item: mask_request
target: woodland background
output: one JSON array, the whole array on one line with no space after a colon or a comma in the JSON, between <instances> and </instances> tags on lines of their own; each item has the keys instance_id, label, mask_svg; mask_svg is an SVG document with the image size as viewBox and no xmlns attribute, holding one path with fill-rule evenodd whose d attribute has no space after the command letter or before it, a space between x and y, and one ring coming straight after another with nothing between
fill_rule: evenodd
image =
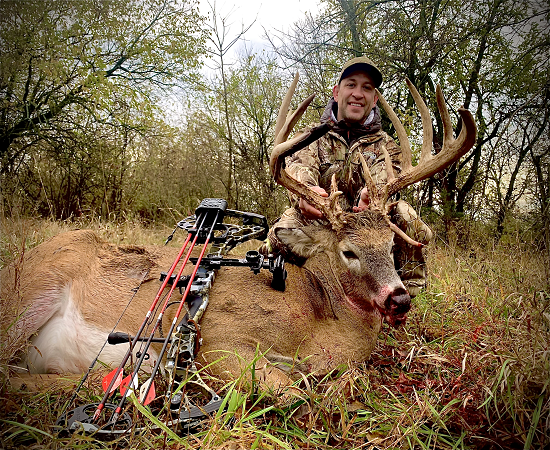
<instances>
[{"instance_id":1,"label":"woodland background","mask_svg":"<svg viewBox=\"0 0 550 450\"><path fill-rule=\"evenodd\" d=\"M478 126L478 139L472 151L452 167L402 193L438 234L430 251L429 289L416 298L405 330L384 330L369 364L327 380L306 380L298 396L284 404L276 393L241 392L234 411L222 422L215 420L209 430L187 439L152 435L135 442L133 448L234 448L225 443L238 441L246 448L366 448L368 441L379 448L524 448L547 448L550 425L550 135L548 102L550 95L550 2L534 0L380 0L319 0L317 11L304 16L287 32L272 32L270 51L241 51L237 58L231 54L250 27L235 28L210 5L210 15L202 17L194 0L40 1L0 1L0 250L2 266L20 258L26 249L63 230L91 226L110 242L140 243L166 236L176 222L192 213L204 197L224 197L232 209L262 213L272 223L287 206L286 192L271 181L268 165L278 107L296 70L302 75L294 105L311 93L318 94L300 126L319 120L343 61L366 52L385 74L383 93L409 131L415 158L422 142L420 119L403 80L407 77L418 87L432 112L435 153L442 143L442 124L435 105L435 85L441 84L457 133L460 128L457 109L463 105L472 111ZM68 448L96 448L83 437L61 438L49 434L68 392L37 395L9 391L4 381L17 350L0 341L0 372L2 407L0 446L7 448ZM390 121L383 117L384 129L393 134Z\"/></svg>"},{"instance_id":2,"label":"woodland background","mask_svg":"<svg viewBox=\"0 0 550 450\"><path fill-rule=\"evenodd\" d=\"M404 196L447 238L458 237L466 245L471 225L481 226L493 240L520 233L546 253L550 245L550 163L549 116L550 74L549 3L531 0L453 1L430 0L396 1L320 0L318 12L306 15L286 33L271 34L272 52L245 52L229 61L228 53L240 38L246 37L247 27L232 29L212 4L209 17L201 16L194 1L162 1L125 0L76 2L6 1L0 4L0 146L1 206L3 214L67 219L87 215L115 220L135 219L173 223L193 210L205 196L226 198L231 208L262 213L272 222L286 206L286 194L272 182L267 165L278 107L295 71L301 72L298 99L317 92L316 98L301 126L319 120L343 60L365 53L378 63L385 76L383 92L411 134L415 151L421 142L419 118L403 80L408 77L425 97L434 118L434 150L439 151L442 126L434 102L435 84L441 84L456 124L456 110L461 104L473 112L480 132L474 150L451 168L415 187ZM390 124L385 118L385 130L392 131Z\"/></svg>"}]
</instances>

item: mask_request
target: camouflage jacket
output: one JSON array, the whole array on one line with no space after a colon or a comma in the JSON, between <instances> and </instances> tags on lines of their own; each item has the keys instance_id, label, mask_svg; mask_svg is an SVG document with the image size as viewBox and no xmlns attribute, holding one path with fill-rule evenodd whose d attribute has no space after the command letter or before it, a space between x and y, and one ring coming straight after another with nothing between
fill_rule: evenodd
<instances>
[{"instance_id":1,"label":"camouflage jacket","mask_svg":"<svg viewBox=\"0 0 550 450\"><path fill-rule=\"evenodd\" d=\"M359 159L358 152L362 153L370 169L371 175L377 185L384 185L387 178L383 147L391 157L395 173L400 173L401 155L401 149L389 135L380 129L380 113L377 105L373 110L372 119L367 125L350 127L343 122L336 123L334 109L337 105L331 99L321 119L322 123L330 120L335 127L321 138L293 155L287 159L287 170L289 174L301 182L309 186L317 185L330 192L332 174L336 174L338 189L344 193L340 203L345 210L351 210L352 206L357 205L360 193L365 184L363 180L361 163ZM296 208L298 201L294 195L290 194L291 203Z\"/></svg>"}]
</instances>

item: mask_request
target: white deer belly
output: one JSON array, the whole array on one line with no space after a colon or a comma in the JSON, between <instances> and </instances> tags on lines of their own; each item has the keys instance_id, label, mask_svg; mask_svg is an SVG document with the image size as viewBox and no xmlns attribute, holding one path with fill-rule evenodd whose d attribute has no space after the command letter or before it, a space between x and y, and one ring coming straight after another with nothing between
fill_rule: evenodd
<instances>
[{"instance_id":1,"label":"white deer belly","mask_svg":"<svg viewBox=\"0 0 550 450\"><path fill-rule=\"evenodd\" d=\"M69 295L64 295L62 301L62 305L32 340L32 344L25 363L31 373L81 373L86 372L104 345L98 360L110 366L118 366L126 355L129 345L125 344L112 345L105 343L110 329L101 328L95 324L85 321ZM151 347L148 352L151 356L150 360L156 360L156 355ZM66 294L71 290L67 289Z\"/></svg>"}]
</instances>

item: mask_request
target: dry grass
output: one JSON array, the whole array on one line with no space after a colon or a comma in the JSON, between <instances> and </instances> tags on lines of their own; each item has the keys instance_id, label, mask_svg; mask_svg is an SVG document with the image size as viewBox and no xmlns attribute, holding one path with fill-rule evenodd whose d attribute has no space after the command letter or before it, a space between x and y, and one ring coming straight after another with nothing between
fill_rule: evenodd
<instances>
[{"instance_id":1,"label":"dry grass","mask_svg":"<svg viewBox=\"0 0 550 450\"><path fill-rule=\"evenodd\" d=\"M385 327L370 361L363 366L334 373L322 379L307 376L285 395L245 384L246 376L227 386L211 380L227 400L227 409L215 418L200 432L191 436L180 436L167 432L151 432L119 442L101 443L85 436L62 437L54 435L51 426L73 392L54 387L45 393L15 392L6 383L2 385L0 447L10 448L144 448L273 449L277 448L346 449L372 448L387 449L514 449L543 448L549 445L550 409L550 287L543 271L549 262L519 242L491 248L481 245L465 250L449 247L440 242L431 249L430 262L431 275L428 290L416 298L406 326L396 332ZM20 258L25 250L66 229L93 227L108 241L119 243L162 243L171 230L166 228L151 230L129 222L117 225L90 221L67 223L22 220L3 222L1 253L3 263ZM81 393L80 404L97 400L101 394L100 382L92 380ZM10 357L3 342L1 368L5 372Z\"/></svg>"}]
</instances>

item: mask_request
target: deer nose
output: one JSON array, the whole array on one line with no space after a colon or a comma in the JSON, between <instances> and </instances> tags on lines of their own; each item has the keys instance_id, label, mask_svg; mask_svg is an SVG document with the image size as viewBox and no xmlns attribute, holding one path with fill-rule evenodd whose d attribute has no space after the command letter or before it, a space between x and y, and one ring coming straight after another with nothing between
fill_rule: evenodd
<instances>
[{"instance_id":1,"label":"deer nose","mask_svg":"<svg viewBox=\"0 0 550 450\"><path fill-rule=\"evenodd\" d=\"M411 300L410 296L406 290L402 287L398 287L389 294L386 303L386 310L389 315L396 316L404 314L408 312L411 306Z\"/></svg>"}]
</instances>

